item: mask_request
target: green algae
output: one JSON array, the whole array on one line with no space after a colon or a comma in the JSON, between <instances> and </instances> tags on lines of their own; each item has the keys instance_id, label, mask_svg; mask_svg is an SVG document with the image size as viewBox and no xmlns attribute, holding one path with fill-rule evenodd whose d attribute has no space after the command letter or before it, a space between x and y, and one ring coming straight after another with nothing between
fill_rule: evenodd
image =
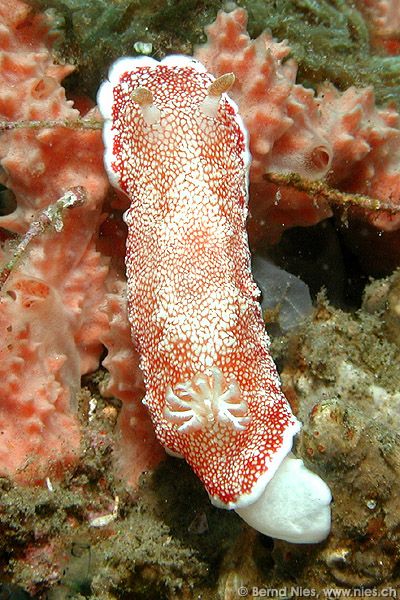
<instances>
[{"instance_id":1,"label":"green algae","mask_svg":"<svg viewBox=\"0 0 400 600\"><path fill-rule=\"evenodd\" d=\"M213 0L205 0L201 4L190 0L167 1L157 0L93 0L86 2L79 0L30 0L31 5L41 11L46 10L53 23L53 29L61 34L56 49L56 54L60 60L76 65L76 73L70 77L67 84L70 89L76 87L82 92L88 93L93 97L110 64L119 57L125 55L136 56L142 43L149 44L150 54L158 59L166 54L175 53L191 54L195 43L204 37L204 26L215 18L217 9Z\"/></svg>"},{"instance_id":2,"label":"green algae","mask_svg":"<svg viewBox=\"0 0 400 600\"><path fill-rule=\"evenodd\" d=\"M223 6L210 0L170 0L166 2L143 0L93 0L86 2L79 0L29 0L33 6L50 14L54 29L61 33L58 49L59 59L76 65L77 69L67 85L94 96L100 82L112 62L121 55L137 55L142 43L150 44L148 52L158 59L169 53L192 54L195 45L205 42L204 26L213 21L219 8ZM294 57L299 65L299 82L312 87L325 80L330 80L342 91L351 85L361 87L373 85L379 103L390 101L400 102L400 57L382 55L371 49L368 28L360 12L344 0L241 0L240 4L249 11L249 33L253 38L269 28L277 39L288 39Z\"/></svg>"},{"instance_id":3,"label":"green algae","mask_svg":"<svg viewBox=\"0 0 400 600\"><path fill-rule=\"evenodd\" d=\"M381 56L371 49L368 28L359 11L343 0L248 0L242 3L249 12L249 33L254 37L259 35L265 28L270 29L277 39L287 39L292 50L292 55L299 64L298 80L305 85L313 86L327 79L343 90L353 85L360 87L373 85L378 103L400 100L400 56Z\"/></svg>"}]
</instances>

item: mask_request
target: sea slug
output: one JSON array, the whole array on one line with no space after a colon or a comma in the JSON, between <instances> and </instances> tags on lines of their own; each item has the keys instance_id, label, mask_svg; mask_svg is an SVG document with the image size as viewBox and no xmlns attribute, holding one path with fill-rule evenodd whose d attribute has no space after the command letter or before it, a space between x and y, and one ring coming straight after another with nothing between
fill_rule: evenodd
<instances>
[{"instance_id":1,"label":"sea slug","mask_svg":"<svg viewBox=\"0 0 400 600\"><path fill-rule=\"evenodd\" d=\"M129 196L131 204L125 215L128 231L126 261L128 284L128 313L134 342L140 353L146 389L144 402L150 413L158 439L169 452L185 459L203 482L213 504L230 509L235 508L251 525L255 520L257 529L269 533L268 514L261 516L259 507L268 484L283 462L285 467L283 491L299 509L298 491L290 492L288 486L291 479L298 481L313 499L307 506L306 535L276 530L271 534L293 541L318 541L327 535L330 525L329 490L319 477L305 469L301 461L287 457L300 426L281 390L276 368L269 353L269 342L258 301L259 291L251 275L250 257L245 226L247 214L247 181L250 158L246 131L235 105L226 93L235 80L233 74L226 74L215 80L197 60L182 56L171 56L159 62L147 57L119 59L112 67L98 94L98 104L104 118L105 165L111 182ZM284 507L283 522L292 520L286 499L274 503Z\"/></svg>"}]
</instances>

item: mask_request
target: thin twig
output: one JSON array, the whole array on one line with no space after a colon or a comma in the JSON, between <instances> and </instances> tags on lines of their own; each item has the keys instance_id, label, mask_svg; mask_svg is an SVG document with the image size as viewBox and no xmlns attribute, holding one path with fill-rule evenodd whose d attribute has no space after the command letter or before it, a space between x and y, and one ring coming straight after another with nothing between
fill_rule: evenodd
<instances>
[{"instance_id":1,"label":"thin twig","mask_svg":"<svg viewBox=\"0 0 400 600\"><path fill-rule=\"evenodd\" d=\"M81 129L98 130L103 127L103 121L98 119L78 118L77 119L53 120L32 120L26 121L22 120L18 121L0 121L0 131L7 131L26 128L31 129L53 128L60 127L74 129Z\"/></svg>"},{"instance_id":2,"label":"thin twig","mask_svg":"<svg viewBox=\"0 0 400 600\"><path fill-rule=\"evenodd\" d=\"M384 211L397 215L400 211L400 206L382 201L365 195L346 193L330 187L325 181L311 181L303 178L296 173L283 174L272 172L264 174L264 179L276 185L280 185L294 188L300 191L305 192L317 200L322 200L334 205L348 207L351 205L374 211Z\"/></svg>"},{"instance_id":3,"label":"thin twig","mask_svg":"<svg viewBox=\"0 0 400 600\"><path fill-rule=\"evenodd\" d=\"M60 198L41 212L35 220L31 223L27 232L25 233L15 249L12 257L0 272L0 291L8 278L12 270L25 253L28 245L32 240L40 235L49 228L53 228L56 232L60 232L63 227L63 214L65 209L69 209L83 204L86 198L86 190L81 185L70 189Z\"/></svg>"}]
</instances>

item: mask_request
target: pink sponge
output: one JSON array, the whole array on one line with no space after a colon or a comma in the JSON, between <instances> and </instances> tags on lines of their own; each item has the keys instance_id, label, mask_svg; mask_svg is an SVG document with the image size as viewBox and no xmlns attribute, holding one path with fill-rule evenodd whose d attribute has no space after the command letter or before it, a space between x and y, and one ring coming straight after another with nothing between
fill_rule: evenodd
<instances>
[{"instance_id":1,"label":"pink sponge","mask_svg":"<svg viewBox=\"0 0 400 600\"><path fill-rule=\"evenodd\" d=\"M208 43L196 50L195 55L216 77L233 70L237 79L229 94L239 104L240 112L250 136L250 150L252 157L250 176L252 181L258 181L266 171L295 171L310 179L323 177L329 170L332 154L331 144L319 126L318 117L318 109L312 91L295 84L297 68L295 62L291 60L284 62L290 51L285 41L277 42L266 31L255 40L251 40L246 30L247 14L244 9L237 9L230 13L219 12L215 22L206 28Z\"/></svg>"},{"instance_id":2,"label":"pink sponge","mask_svg":"<svg viewBox=\"0 0 400 600\"><path fill-rule=\"evenodd\" d=\"M143 377L139 367L139 356L132 342L130 327L127 314L126 283L119 280L116 272L111 272L108 281L110 292L105 299L102 309L109 320L109 327L102 337L102 341L108 352L107 357L103 360L103 365L110 375L101 391L106 398L112 396L123 401L118 423L120 434L116 451L117 467L120 474L132 487L136 487L140 475L146 470L155 466L165 455L161 445L157 442L152 424L146 409L141 401L145 393Z\"/></svg>"},{"instance_id":3,"label":"pink sponge","mask_svg":"<svg viewBox=\"0 0 400 600\"><path fill-rule=\"evenodd\" d=\"M63 314L62 302L56 291L40 280L32 277L20 275L13 277L0 300L0 335L3 342L0 352L0 370L2 383L0 394L0 475L14 475L19 482L36 481L57 472L59 466L69 464L75 457L79 444L78 422L71 410L71 404L80 383L79 360L71 328L66 321L56 317Z\"/></svg>"},{"instance_id":4,"label":"pink sponge","mask_svg":"<svg viewBox=\"0 0 400 600\"><path fill-rule=\"evenodd\" d=\"M101 333L107 326L107 318L97 309L104 298L107 263L96 250L95 243L101 216L101 207L108 185L102 166L100 133L96 131L81 131L59 127L52 129L22 129L3 133L0 138L1 181L15 194L17 210L0 218L0 227L23 234L41 209L54 202L73 186L83 186L87 192L85 204L66 213L62 231L43 234L30 243L24 260L13 269L2 291L0 302L1 351L0 428L0 475L12 475L21 482L38 481L71 463L76 457L79 446L79 429L76 407L81 375L97 368L102 347L100 340ZM52 40L47 21L43 16L33 15L30 8L18 0L10 2L0 0L0 44L2 65L0 71L0 117L4 120L56 119L75 119L80 115L66 99L60 80L72 70L70 66L54 66L49 49ZM3 262L7 260L7 252L2 256Z\"/></svg>"},{"instance_id":5,"label":"pink sponge","mask_svg":"<svg viewBox=\"0 0 400 600\"><path fill-rule=\"evenodd\" d=\"M250 136L252 163L250 171L250 212L249 233L253 246L260 238L267 237L270 242L275 242L286 227L311 225L331 215L330 207L320 198L317 203L304 192L262 181L266 172L284 173L294 172L308 180L326 179L328 183L344 192L365 194L389 204L398 205L400 201L400 134L398 113L392 108L376 109L373 90L351 88L341 93L330 84L322 86L317 95L295 83L297 68L295 62L287 57L290 50L285 42L275 42L267 32L252 41L246 32L247 14L242 8L229 13L220 12L215 22L207 28L208 43L197 49L195 54L215 76L231 70L236 74L236 82L230 94L236 101ZM400 218L384 212L370 213L363 211L363 217L383 230L392 231L399 228ZM387 18L399 3L395 1L367 2L369 12Z\"/></svg>"},{"instance_id":6,"label":"pink sponge","mask_svg":"<svg viewBox=\"0 0 400 600\"><path fill-rule=\"evenodd\" d=\"M17 207L13 213L0 217L0 226L19 233L26 230L36 211L54 202L71 187L81 185L85 187L89 196L98 204L103 200L108 184L103 172L101 153L102 149L100 132L96 131L77 131L60 127L51 129L23 129L3 133L0 138L1 183L11 189L16 197ZM60 84L61 80L74 69L71 65L54 65L49 49L53 41L48 20L42 15L33 15L31 9L24 2L0 0L0 45L1 57L0 80L0 120L10 121L44 119L75 120L79 117L79 112L72 108L72 102L66 100L64 88Z\"/></svg>"},{"instance_id":7,"label":"pink sponge","mask_svg":"<svg viewBox=\"0 0 400 600\"><path fill-rule=\"evenodd\" d=\"M13 476L22 483L40 480L49 475L56 474L77 457L79 446L79 428L77 414L77 394L80 388L80 378L83 373L97 368L101 348L100 336L107 323L105 315L96 309L104 296L104 281L109 267L94 248L96 211L85 205L65 214L64 228L56 234L47 232L30 243L28 254L18 267L13 269L2 290L0 301L0 326L2 341L0 368L2 385L0 391L0 474Z\"/></svg>"}]
</instances>

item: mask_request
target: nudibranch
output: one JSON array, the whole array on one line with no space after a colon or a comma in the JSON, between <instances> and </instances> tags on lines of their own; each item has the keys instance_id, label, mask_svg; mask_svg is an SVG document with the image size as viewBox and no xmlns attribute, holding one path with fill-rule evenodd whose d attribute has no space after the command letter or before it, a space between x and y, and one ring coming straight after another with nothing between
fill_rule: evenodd
<instances>
[{"instance_id":1,"label":"nudibranch","mask_svg":"<svg viewBox=\"0 0 400 600\"><path fill-rule=\"evenodd\" d=\"M281 390L277 371L269 352L269 342L258 301L259 291L252 277L246 229L248 171L250 160L246 132L236 106L226 93L234 81L233 73L214 79L198 61L182 56L171 56L159 62L147 57L118 59L98 92L98 104L104 119L105 166L112 184L127 194L132 202L124 217L128 230L126 261L128 288L128 314L134 342L138 349L146 388L144 403L148 408L158 438L168 452L184 458L203 482L213 504L238 511L241 517L268 534L271 528L260 521L259 506L268 514L262 503L270 481L283 464L288 470L281 493L298 503L297 491L290 491L287 486L292 478L291 462L304 470L308 497L310 488L316 488L318 509L311 508L324 523L316 533L311 522L307 540L294 535L294 541L320 541L329 531L329 490L321 479L298 465L301 461L287 458L300 426ZM281 533L278 526L276 537L293 538L291 533ZM291 520L289 507L282 520ZM286 498L274 503L287 506Z\"/></svg>"}]
</instances>

